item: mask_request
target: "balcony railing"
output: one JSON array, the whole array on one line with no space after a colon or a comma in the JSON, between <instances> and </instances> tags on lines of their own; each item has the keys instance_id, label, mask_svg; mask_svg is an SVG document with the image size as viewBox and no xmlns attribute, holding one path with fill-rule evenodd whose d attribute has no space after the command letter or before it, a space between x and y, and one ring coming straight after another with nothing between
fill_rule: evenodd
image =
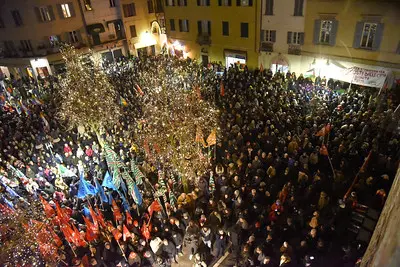
<instances>
[{"instance_id":1,"label":"balcony railing","mask_svg":"<svg viewBox=\"0 0 400 267\"><path fill-rule=\"evenodd\" d=\"M262 42L261 45L260 50L266 52L273 52L273 43L271 42Z\"/></svg>"},{"instance_id":2,"label":"balcony railing","mask_svg":"<svg viewBox=\"0 0 400 267\"><path fill-rule=\"evenodd\" d=\"M202 33L197 36L197 43L200 45L211 45L211 38L209 34L207 33Z\"/></svg>"},{"instance_id":3,"label":"balcony railing","mask_svg":"<svg viewBox=\"0 0 400 267\"><path fill-rule=\"evenodd\" d=\"M301 55L301 46L299 45L289 45L288 52L288 54L297 55Z\"/></svg>"}]
</instances>

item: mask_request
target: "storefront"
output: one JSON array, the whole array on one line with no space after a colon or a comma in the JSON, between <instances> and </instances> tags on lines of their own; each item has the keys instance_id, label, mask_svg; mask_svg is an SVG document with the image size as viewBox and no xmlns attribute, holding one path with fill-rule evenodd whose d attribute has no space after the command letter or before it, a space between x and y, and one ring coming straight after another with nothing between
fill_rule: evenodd
<instances>
[{"instance_id":1,"label":"storefront","mask_svg":"<svg viewBox=\"0 0 400 267\"><path fill-rule=\"evenodd\" d=\"M246 64L247 58L247 54L246 52L230 50L224 50L225 61L225 65L227 68L231 66L232 65L236 65L243 69Z\"/></svg>"}]
</instances>

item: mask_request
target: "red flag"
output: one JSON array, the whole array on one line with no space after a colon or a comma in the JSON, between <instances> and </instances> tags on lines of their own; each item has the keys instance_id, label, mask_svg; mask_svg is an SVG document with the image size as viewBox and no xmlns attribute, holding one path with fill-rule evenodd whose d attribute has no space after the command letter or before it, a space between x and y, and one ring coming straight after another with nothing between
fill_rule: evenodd
<instances>
[{"instance_id":1,"label":"red flag","mask_svg":"<svg viewBox=\"0 0 400 267\"><path fill-rule=\"evenodd\" d=\"M122 236L121 232L116 228L115 227L112 231L112 233L115 239L116 240L118 241Z\"/></svg>"},{"instance_id":2,"label":"red flag","mask_svg":"<svg viewBox=\"0 0 400 267\"><path fill-rule=\"evenodd\" d=\"M327 148L323 143L320 149L320 154L323 155L328 156L328 152Z\"/></svg>"},{"instance_id":3,"label":"red flag","mask_svg":"<svg viewBox=\"0 0 400 267\"><path fill-rule=\"evenodd\" d=\"M132 235L127 228L125 224L123 226L123 240L125 241L132 236Z\"/></svg>"},{"instance_id":4,"label":"red flag","mask_svg":"<svg viewBox=\"0 0 400 267\"><path fill-rule=\"evenodd\" d=\"M260 68L260 72L263 72L264 70L263 64L261 62Z\"/></svg>"},{"instance_id":5,"label":"red flag","mask_svg":"<svg viewBox=\"0 0 400 267\"><path fill-rule=\"evenodd\" d=\"M329 123L325 126L319 131L314 135L316 136L324 136L328 134L331 130L331 126Z\"/></svg>"},{"instance_id":6,"label":"red flag","mask_svg":"<svg viewBox=\"0 0 400 267\"><path fill-rule=\"evenodd\" d=\"M150 238L151 224L150 222L148 226L146 223L143 223L142 227L141 228L141 232L143 236L143 238L144 236L147 242Z\"/></svg>"},{"instance_id":7,"label":"red flag","mask_svg":"<svg viewBox=\"0 0 400 267\"><path fill-rule=\"evenodd\" d=\"M77 228L76 228L74 224L72 224L73 233L72 234L72 239L75 245L79 247L80 246L84 246L86 241L82 240L81 235Z\"/></svg>"},{"instance_id":8,"label":"red flag","mask_svg":"<svg viewBox=\"0 0 400 267\"><path fill-rule=\"evenodd\" d=\"M64 224L68 224L69 222L69 218L67 214L65 212L60 206L57 201L55 201L57 214L58 218L60 222L60 223Z\"/></svg>"},{"instance_id":9,"label":"red flag","mask_svg":"<svg viewBox=\"0 0 400 267\"><path fill-rule=\"evenodd\" d=\"M223 82L221 80L220 87L220 95L223 96L224 96L225 90Z\"/></svg>"},{"instance_id":10,"label":"red flag","mask_svg":"<svg viewBox=\"0 0 400 267\"><path fill-rule=\"evenodd\" d=\"M55 216L55 212L54 210L48 202L40 195L39 195L41 203L42 203L44 210L45 213L48 218L53 217L54 214Z\"/></svg>"},{"instance_id":11,"label":"red flag","mask_svg":"<svg viewBox=\"0 0 400 267\"><path fill-rule=\"evenodd\" d=\"M156 212L161 211L162 207L161 206L157 200L154 200L152 204L148 207L148 211L151 217L153 213L155 210Z\"/></svg>"},{"instance_id":12,"label":"red flag","mask_svg":"<svg viewBox=\"0 0 400 267\"><path fill-rule=\"evenodd\" d=\"M69 243L73 243L73 239L72 234L73 236L73 231L69 224L61 224L61 230L63 233L65 238Z\"/></svg>"},{"instance_id":13,"label":"red flag","mask_svg":"<svg viewBox=\"0 0 400 267\"><path fill-rule=\"evenodd\" d=\"M129 211L126 211L126 224L129 226L133 224L133 220L131 215Z\"/></svg>"},{"instance_id":14,"label":"red flag","mask_svg":"<svg viewBox=\"0 0 400 267\"><path fill-rule=\"evenodd\" d=\"M118 221L122 220L122 215L119 208L114 199L112 201L112 206L114 217L115 220Z\"/></svg>"},{"instance_id":15,"label":"red flag","mask_svg":"<svg viewBox=\"0 0 400 267\"><path fill-rule=\"evenodd\" d=\"M91 206L89 206L90 215L91 215L93 221L94 227L94 229L98 230L98 222L97 217L98 217L94 210L93 210Z\"/></svg>"},{"instance_id":16,"label":"red flag","mask_svg":"<svg viewBox=\"0 0 400 267\"><path fill-rule=\"evenodd\" d=\"M96 219L101 226L104 227L106 226L102 212L97 208L99 207L96 207L97 217Z\"/></svg>"},{"instance_id":17,"label":"red flag","mask_svg":"<svg viewBox=\"0 0 400 267\"><path fill-rule=\"evenodd\" d=\"M142 97L144 94L144 92L143 92L138 84L136 84L137 90Z\"/></svg>"},{"instance_id":18,"label":"red flag","mask_svg":"<svg viewBox=\"0 0 400 267\"><path fill-rule=\"evenodd\" d=\"M8 214L13 213L13 210L6 205L4 205L0 203L0 211L3 213Z\"/></svg>"},{"instance_id":19,"label":"red flag","mask_svg":"<svg viewBox=\"0 0 400 267\"><path fill-rule=\"evenodd\" d=\"M61 247L63 243L62 242L62 241L59 236L55 233L53 229L50 228L52 227L49 227L51 236L52 236L52 238L57 247Z\"/></svg>"}]
</instances>

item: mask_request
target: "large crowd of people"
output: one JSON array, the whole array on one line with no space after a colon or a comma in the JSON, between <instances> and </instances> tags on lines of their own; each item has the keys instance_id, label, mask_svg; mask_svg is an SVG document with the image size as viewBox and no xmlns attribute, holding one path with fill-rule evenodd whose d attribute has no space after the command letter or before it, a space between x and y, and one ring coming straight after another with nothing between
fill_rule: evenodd
<instances>
[{"instance_id":1,"label":"large crowd of people","mask_svg":"<svg viewBox=\"0 0 400 267\"><path fill-rule=\"evenodd\" d=\"M94 133L78 133L78 130L67 131L56 115L55 78L34 80L9 77L0 86L0 153L1 203L19 209L21 198L31 202L41 196L54 207L56 202L70 214L69 221L83 231L87 228L84 217L89 207L99 206L96 210L104 215L104 219L122 232L125 226L132 235L124 240L100 233L95 239L80 246L68 244L59 228L55 228L63 243L58 266L83 266L88 262L89 266L170 266L186 257L197 267L209 265L228 251L236 266L354 266L365 250L365 244L360 244L351 233L352 212L367 207L380 211L384 204L399 163L400 153L398 123L392 111L399 101L389 91L379 95L375 89L355 86L340 94L316 78L316 84L301 74L242 69L235 66L225 70L219 63L204 67L189 59L185 60L159 56L140 59L123 60L106 66L111 81L129 103L120 122L101 136L118 155L121 161L128 164L134 159L147 179L139 186L144 202L138 206L129 195L126 200L120 192L105 188L109 200L114 199L117 206L124 211L120 217L115 219L115 203L100 203L99 195L84 199L77 198L81 172L85 173L85 179L94 185L96 179L101 183L108 169L104 151ZM179 68L190 76L170 78L178 87L190 84L195 80L214 85L206 99L214 102L220 111L218 139L209 171L197 177L185 193L180 181L168 178L164 180L168 189L165 198L155 196L150 188L159 188L161 174L133 144L129 112L136 112L134 105L135 94L133 76L152 76L157 83L157 70ZM74 175L61 175L59 165L66 166ZM170 203L168 195L177 195L176 203ZM10 195L6 185L21 197ZM147 209L157 200L157 209ZM100 231L108 232L107 227L100 226ZM224 86L224 93L220 92L221 82ZM357 182L352 185L353 179L357 176Z\"/></svg>"}]
</instances>

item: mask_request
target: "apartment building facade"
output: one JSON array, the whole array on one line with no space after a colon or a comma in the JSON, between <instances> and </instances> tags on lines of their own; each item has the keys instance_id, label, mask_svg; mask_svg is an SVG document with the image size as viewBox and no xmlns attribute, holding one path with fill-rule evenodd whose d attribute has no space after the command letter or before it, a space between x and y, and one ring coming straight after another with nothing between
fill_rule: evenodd
<instances>
[{"instance_id":1,"label":"apartment building facade","mask_svg":"<svg viewBox=\"0 0 400 267\"><path fill-rule=\"evenodd\" d=\"M260 1L244 0L166 0L164 9L168 40L168 48L170 53L180 56L194 58L205 64L209 62L222 62L223 65L228 66L232 64L245 64L251 68L258 67L258 47L260 16Z\"/></svg>"},{"instance_id":2,"label":"apartment building facade","mask_svg":"<svg viewBox=\"0 0 400 267\"><path fill-rule=\"evenodd\" d=\"M162 0L121 0L121 9L123 13L123 22L125 26L127 41L130 54L135 56L159 54L163 46L167 41Z\"/></svg>"},{"instance_id":3,"label":"apartment building facade","mask_svg":"<svg viewBox=\"0 0 400 267\"><path fill-rule=\"evenodd\" d=\"M301 51L304 44L304 30L306 6L307 0L262 0L261 15L260 46L259 65L265 68L270 68L274 73L278 71L283 72L291 71L297 73L301 71Z\"/></svg>"},{"instance_id":4,"label":"apartment building facade","mask_svg":"<svg viewBox=\"0 0 400 267\"><path fill-rule=\"evenodd\" d=\"M3 1L0 7L0 64L2 72L8 76L12 74L17 77L28 76L36 77L39 75L43 77L54 73L63 64L59 49L60 42L73 44L78 49L85 53L90 49L102 54L104 58L110 60L128 53L120 8L119 0L42 0L30 1L16 0L14 1Z\"/></svg>"},{"instance_id":5,"label":"apartment building facade","mask_svg":"<svg viewBox=\"0 0 400 267\"><path fill-rule=\"evenodd\" d=\"M308 75L326 77L378 88L393 86L394 82L400 78L400 6L398 1L390 0L380 0L366 1L356 0L352 1L338 0L331 1L323 0L308 0L306 10L304 43L301 49L301 71Z\"/></svg>"}]
</instances>

